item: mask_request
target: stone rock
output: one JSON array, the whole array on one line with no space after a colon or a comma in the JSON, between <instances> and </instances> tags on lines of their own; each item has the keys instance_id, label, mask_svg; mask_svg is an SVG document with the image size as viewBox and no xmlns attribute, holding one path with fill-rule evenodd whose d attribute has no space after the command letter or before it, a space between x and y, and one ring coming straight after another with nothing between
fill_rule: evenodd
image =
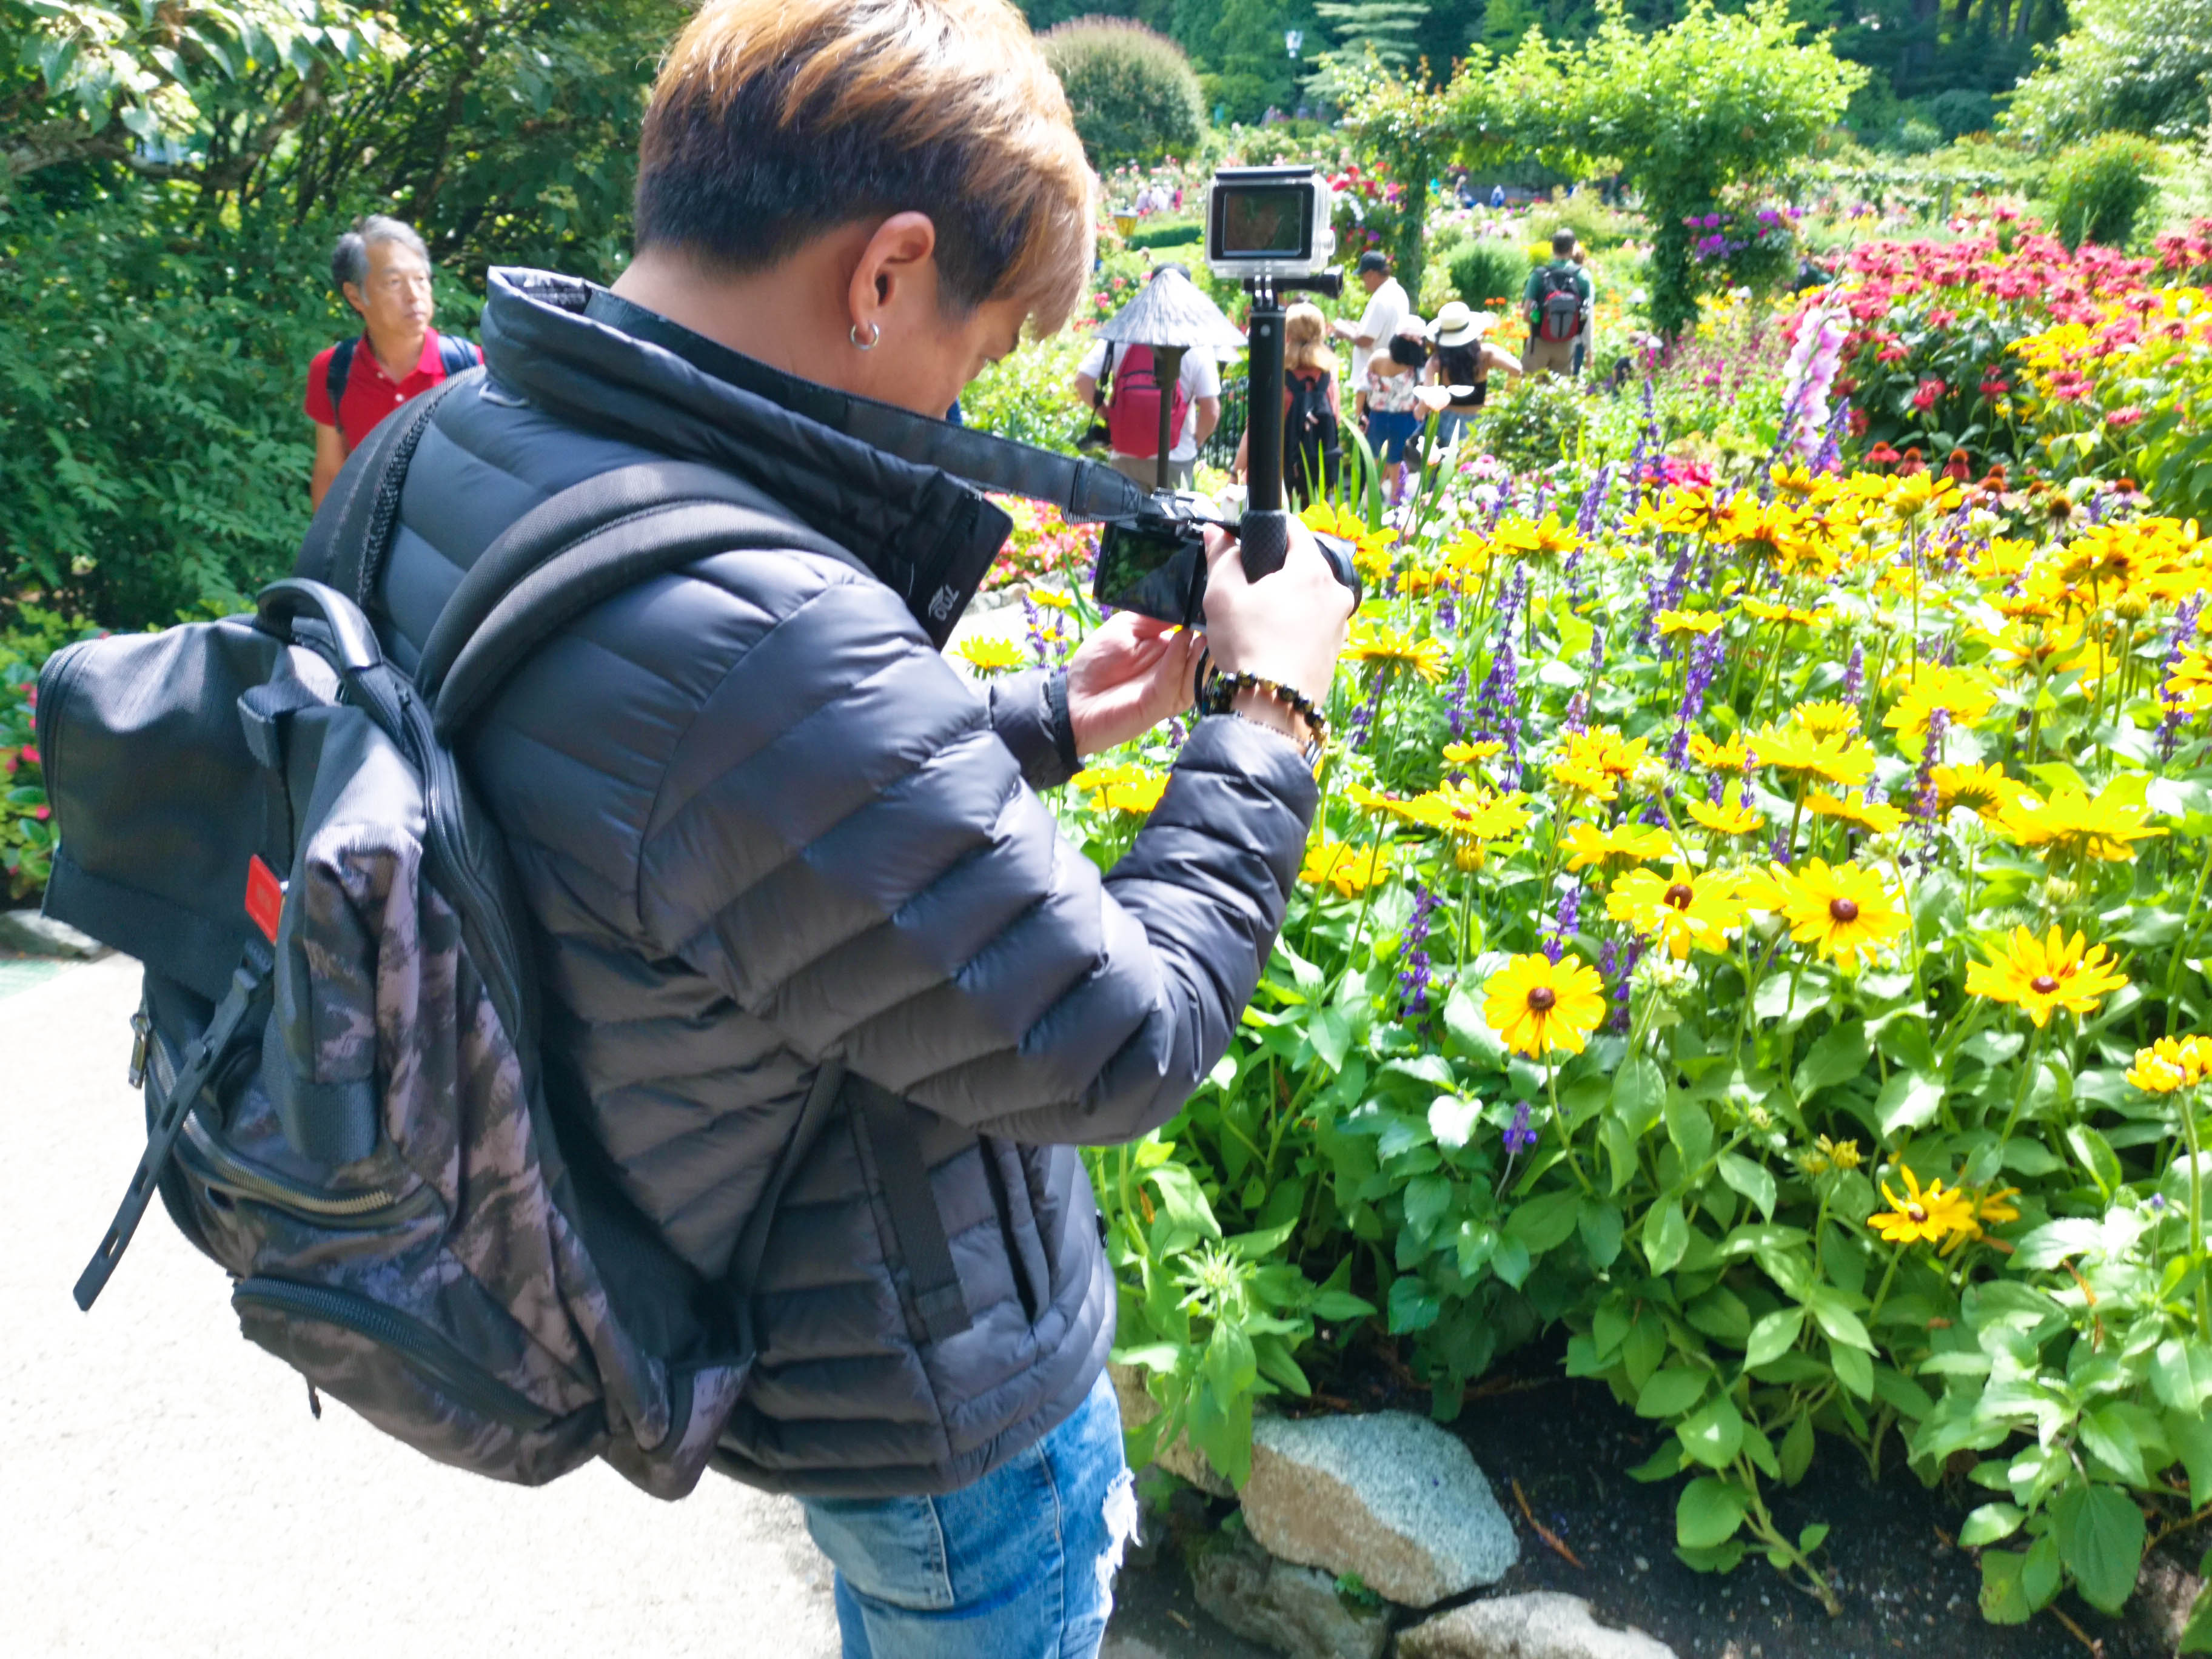
<instances>
[{"instance_id":1,"label":"stone rock","mask_svg":"<svg viewBox=\"0 0 2212 1659\"><path fill-rule=\"evenodd\" d=\"M0 911L0 948L44 957L94 960L108 955L110 948L66 924L45 916L34 908Z\"/></svg>"},{"instance_id":2,"label":"stone rock","mask_svg":"<svg viewBox=\"0 0 2212 1659\"><path fill-rule=\"evenodd\" d=\"M1353 1609L1338 1594L1334 1578L1318 1571L1276 1560L1244 1535L1212 1539L1192 1553L1190 1565L1195 1598L1200 1607L1233 1632L1297 1659L1381 1659L1390 1635L1388 1608Z\"/></svg>"},{"instance_id":3,"label":"stone rock","mask_svg":"<svg viewBox=\"0 0 2212 1659\"><path fill-rule=\"evenodd\" d=\"M1181 1434L1173 1443L1156 1451L1154 1462L1160 1468L1213 1497L1225 1498L1236 1496L1232 1487ZM1109 1366L1125 1429L1133 1431L1153 1420L1164 1409L1151 1397L1144 1383L1146 1374L1141 1368L1112 1362Z\"/></svg>"},{"instance_id":4,"label":"stone rock","mask_svg":"<svg viewBox=\"0 0 2212 1659\"><path fill-rule=\"evenodd\" d=\"M1569 1595L1545 1590L1475 1601L1443 1613L1400 1634L1397 1650L1400 1659L1675 1659L1674 1650L1638 1629L1614 1630L1596 1623L1588 1601Z\"/></svg>"},{"instance_id":5,"label":"stone rock","mask_svg":"<svg viewBox=\"0 0 2212 1659\"><path fill-rule=\"evenodd\" d=\"M1241 1497L1246 1524L1255 1540L1278 1558L1337 1575L1354 1574L1377 1594L1402 1605L1421 1607L1498 1580L1518 1559L1519 1540L1465 1444L1429 1420L1403 1412L1300 1419L1264 1419L1255 1425L1253 1473Z\"/></svg>"}]
</instances>

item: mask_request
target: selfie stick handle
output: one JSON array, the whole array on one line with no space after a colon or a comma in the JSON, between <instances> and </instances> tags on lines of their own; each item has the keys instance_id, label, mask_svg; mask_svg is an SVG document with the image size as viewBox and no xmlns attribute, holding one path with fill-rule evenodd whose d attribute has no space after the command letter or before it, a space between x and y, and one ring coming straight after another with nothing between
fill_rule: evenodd
<instances>
[{"instance_id":1,"label":"selfie stick handle","mask_svg":"<svg viewBox=\"0 0 2212 1659\"><path fill-rule=\"evenodd\" d=\"M1241 526L1242 558L1248 580L1257 580L1279 569L1288 556L1290 517L1283 509L1283 398L1285 364L1283 331L1285 312L1272 281L1257 279L1247 284L1253 298L1249 317L1248 484L1247 507Z\"/></svg>"}]
</instances>

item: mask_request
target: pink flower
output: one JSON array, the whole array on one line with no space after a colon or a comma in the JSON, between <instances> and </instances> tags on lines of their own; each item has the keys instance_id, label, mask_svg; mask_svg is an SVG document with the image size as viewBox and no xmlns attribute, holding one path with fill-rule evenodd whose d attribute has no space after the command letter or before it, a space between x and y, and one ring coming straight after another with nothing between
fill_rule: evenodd
<instances>
[{"instance_id":1,"label":"pink flower","mask_svg":"<svg viewBox=\"0 0 2212 1659\"><path fill-rule=\"evenodd\" d=\"M34 745L24 745L19 753L21 760L33 765L42 764L39 751Z\"/></svg>"},{"instance_id":2,"label":"pink flower","mask_svg":"<svg viewBox=\"0 0 2212 1659\"><path fill-rule=\"evenodd\" d=\"M2130 405L2108 412L2105 421L2108 427L2123 429L2138 423L2144 418L2145 411L2139 406Z\"/></svg>"},{"instance_id":3,"label":"pink flower","mask_svg":"<svg viewBox=\"0 0 2212 1659\"><path fill-rule=\"evenodd\" d=\"M1914 393L1912 399L1913 405L1917 410L1924 411L1931 408L1948 390L1945 382L1936 377L1921 380Z\"/></svg>"}]
</instances>

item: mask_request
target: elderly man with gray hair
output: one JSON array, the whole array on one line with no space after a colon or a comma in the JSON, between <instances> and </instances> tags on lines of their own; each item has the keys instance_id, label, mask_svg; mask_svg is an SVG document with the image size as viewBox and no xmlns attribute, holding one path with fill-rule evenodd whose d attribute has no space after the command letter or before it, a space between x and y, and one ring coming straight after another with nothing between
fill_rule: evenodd
<instances>
[{"instance_id":1,"label":"elderly man with gray hair","mask_svg":"<svg viewBox=\"0 0 2212 1659\"><path fill-rule=\"evenodd\" d=\"M383 418L408 400L482 361L477 347L460 338L442 337L430 325L434 309L428 248L413 228L390 217L368 216L337 240L331 258L332 277L346 301L362 318L365 330L359 338L343 340L317 355L311 363L305 407L315 427L316 450L310 484L311 503L318 507L348 456Z\"/></svg>"}]
</instances>

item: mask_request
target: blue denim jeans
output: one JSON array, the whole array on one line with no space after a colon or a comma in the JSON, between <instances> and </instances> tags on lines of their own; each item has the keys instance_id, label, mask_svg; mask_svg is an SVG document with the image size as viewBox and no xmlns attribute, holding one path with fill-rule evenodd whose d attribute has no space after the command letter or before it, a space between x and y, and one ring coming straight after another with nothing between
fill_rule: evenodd
<instances>
[{"instance_id":1,"label":"blue denim jeans","mask_svg":"<svg viewBox=\"0 0 2212 1659\"><path fill-rule=\"evenodd\" d=\"M845 1659L1094 1659L1112 1607L1112 1578L1138 1519L1133 1485L1124 1460L1121 1424L1110 1380L1102 1373L1081 1407L1040 1442L971 1486L943 1496L861 1499L807 1499L803 1505L810 1534L836 1568L835 1595Z\"/></svg>"}]
</instances>

